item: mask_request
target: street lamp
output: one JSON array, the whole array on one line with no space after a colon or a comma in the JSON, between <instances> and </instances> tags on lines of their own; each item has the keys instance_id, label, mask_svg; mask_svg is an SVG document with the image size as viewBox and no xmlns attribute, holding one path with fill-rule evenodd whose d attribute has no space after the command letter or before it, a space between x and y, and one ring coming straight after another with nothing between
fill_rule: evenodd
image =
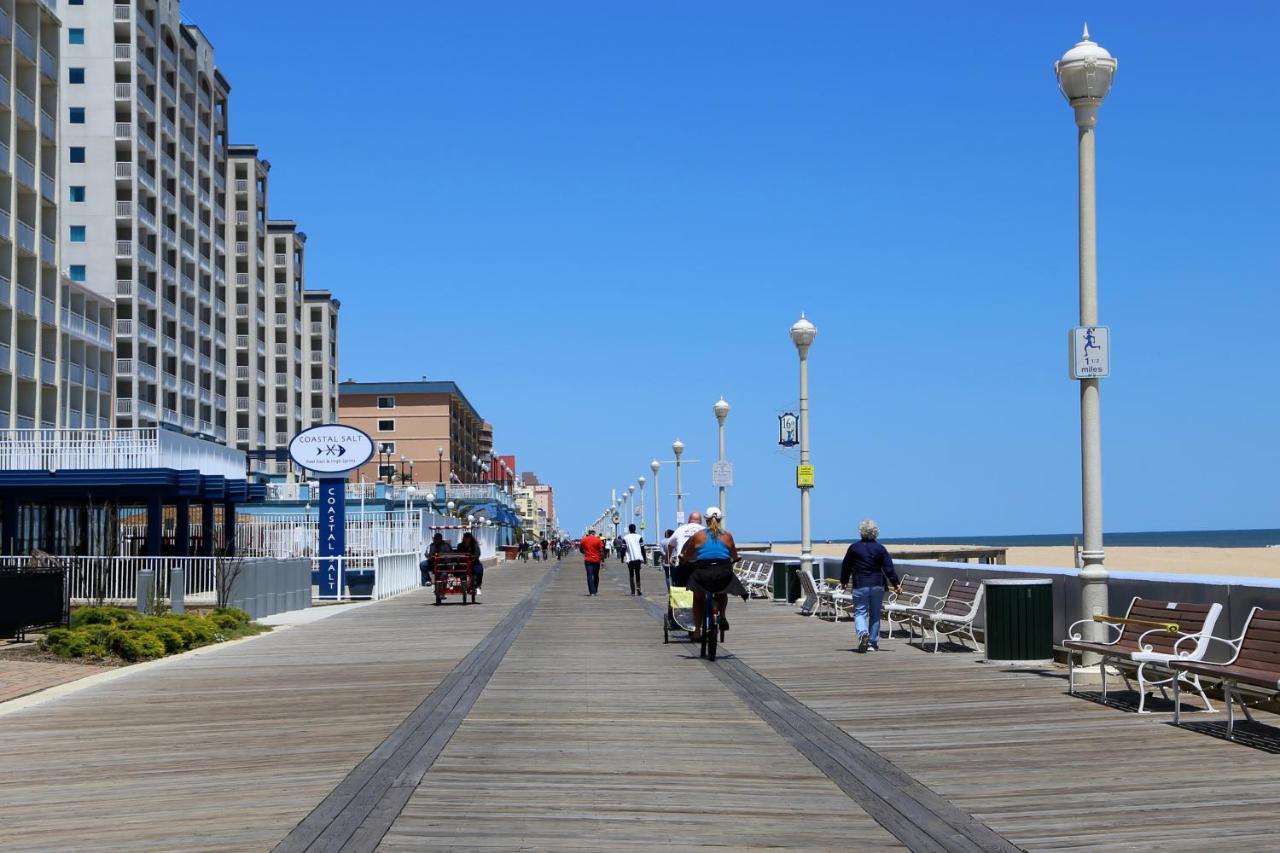
<instances>
[{"instance_id":1,"label":"street lamp","mask_svg":"<svg viewBox=\"0 0 1280 853\"><path fill-rule=\"evenodd\" d=\"M640 520L640 530L644 531L646 525L644 517L645 507L644 489L647 482L645 476L640 476L637 481L639 486L640 494L640 500L638 512L638 516Z\"/></svg>"},{"instance_id":2,"label":"street lamp","mask_svg":"<svg viewBox=\"0 0 1280 853\"><path fill-rule=\"evenodd\" d=\"M406 514L411 508L411 501L417 490L414 486L410 485L405 491L405 508Z\"/></svg>"},{"instance_id":3,"label":"street lamp","mask_svg":"<svg viewBox=\"0 0 1280 853\"><path fill-rule=\"evenodd\" d=\"M1119 62L1090 38L1086 24L1081 40L1054 65L1060 89L1074 111L1078 134L1079 323L1083 327L1098 326L1096 233L1095 128L1098 110L1113 82ZM1108 611L1108 574L1104 566L1100 426L1100 378L1080 378L1082 502L1083 547L1080 580L1082 617L1087 620ZM1104 625L1090 621L1085 623L1085 639L1100 642L1104 637Z\"/></svg>"},{"instance_id":4,"label":"street lamp","mask_svg":"<svg viewBox=\"0 0 1280 853\"><path fill-rule=\"evenodd\" d=\"M446 504L447 513L449 517L453 517L454 512L456 505L454 501L450 500Z\"/></svg>"},{"instance_id":5,"label":"street lamp","mask_svg":"<svg viewBox=\"0 0 1280 853\"><path fill-rule=\"evenodd\" d=\"M718 423L718 443L719 449L718 458L720 463L725 463L725 421L730 411L730 406L721 395L720 399L713 407L713 411ZM726 492L726 486L720 485L718 496L718 504L722 514L725 514Z\"/></svg>"},{"instance_id":6,"label":"street lamp","mask_svg":"<svg viewBox=\"0 0 1280 853\"><path fill-rule=\"evenodd\" d=\"M675 455L676 473L676 480L677 516L682 522L683 506L681 457L685 447L683 442L677 438L672 445L672 450Z\"/></svg>"},{"instance_id":7,"label":"street lamp","mask_svg":"<svg viewBox=\"0 0 1280 853\"><path fill-rule=\"evenodd\" d=\"M660 494L659 475L661 464L655 457L650 463L650 467L654 480L655 510L655 532L654 534L656 542L663 534L663 529L661 525L660 506Z\"/></svg>"},{"instance_id":8,"label":"street lamp","mask_svg":"<svg viewBox=\"0 0 1280 853\"><path fill-rule=\"evenodd\" d=\"M816 336L816 327L803 315L790 329L790 337L799 354L800 376L799 418L800 440L800 466L797 470L797 486L801 492L801 570L811 575L812 557L810 518L810 491L812 487L809 441L808 386L808 351Z\"/></svg>"},{"instance_id":9,"label":"street lamp","mask_svg":"<svg viewBox=\"0 0 1280 853\"><path fill-rule=\"evenodd\" d=\"M628 485L627 492L627 523L628 525L632 523L631 519L635 516L634 508L635 509L634 497L636 489L636 485L634 483Z\"/></svg>"},{"instance_id":10,"label":"street lamp","mask_svg":"<svg viewBox=\"0 0 1280 853\"><path fill-rule=\"evenodd\" d=\"M437 447L438 463L438 477L437 482L443 484L443 463L444 447Z\"/></svg>"}]
</instances>

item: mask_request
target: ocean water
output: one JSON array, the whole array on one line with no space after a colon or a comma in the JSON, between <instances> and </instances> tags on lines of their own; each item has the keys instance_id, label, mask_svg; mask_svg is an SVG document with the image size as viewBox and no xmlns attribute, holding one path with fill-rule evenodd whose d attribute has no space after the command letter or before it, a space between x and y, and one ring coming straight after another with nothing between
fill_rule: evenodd
<instances>
[{"instance_id":1,"label":"ocean water","mask_svg":"<svg viewBox=\"0 0 1280 853\"><path fill-rule=\"evenodd\" d=\"M1104 533L1104 544L1109 547L1211 547L1234 548L1265 547L1269 545L1280 545L1280 529L1251 529L1247 530L1110 532ZM962 544L1007 547L1071 546L1074 539L1083 539L1079 533L1057 534L986 536L952 536L909 538L885 538L880 541L890 544ZM832 542L849 542L847 538Z\"/></svg>"}]
</instances>

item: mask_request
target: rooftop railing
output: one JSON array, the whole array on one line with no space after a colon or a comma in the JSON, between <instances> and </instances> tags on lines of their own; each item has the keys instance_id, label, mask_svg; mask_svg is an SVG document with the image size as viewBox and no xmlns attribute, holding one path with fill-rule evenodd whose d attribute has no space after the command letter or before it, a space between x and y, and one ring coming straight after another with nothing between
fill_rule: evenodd
<instances>
[{"instance_id":1,"label":"rooftop railing","mask_svg":"<svg viewBox=\"0 0 1280 853\"><path fill-rule=\"evenodd\" d=\"M199 471L203 474L243 479L245 475L245 457L243 453L217 444L166 430L154 429L18 429L0 430L0 470L122 470L156 468ZM128 413L128 406L116 410Z\"/></svg>"}]
</instances>

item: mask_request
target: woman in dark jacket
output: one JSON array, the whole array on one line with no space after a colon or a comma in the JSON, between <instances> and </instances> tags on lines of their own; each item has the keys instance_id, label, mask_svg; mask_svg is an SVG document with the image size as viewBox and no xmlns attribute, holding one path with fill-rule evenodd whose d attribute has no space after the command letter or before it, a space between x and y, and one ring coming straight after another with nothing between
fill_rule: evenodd
<instances>
[{"instance_id":1,"label":"woman in dark jacket","mask_svg":"<svg viewBox=\"0 0 1280 853\"><path fill-rule=\"evenodd\" d=\"M851 544L842 561L841 574L841 589L846 588L852 579L855 614L855 630L858 636L858 652L877 651L880 634L880 621L885 587L900 591L899 580L887 549L877 541L879 529L873 520L864 520L859 525L860 541Z\"/></svg>"},{"instance_id":2,"label":"woman in dark jacket","mask_svg":"<svg viewBox=\"0 0 1280 853\"><path fill-rule=\"evenodd\" d=\"M455 550L458 553L471 554L471 564L476 596L480 596L483 579L483 567L480 557L481 552L479 544L471 532L467 530Z\"/></svg>"}]
</instances>

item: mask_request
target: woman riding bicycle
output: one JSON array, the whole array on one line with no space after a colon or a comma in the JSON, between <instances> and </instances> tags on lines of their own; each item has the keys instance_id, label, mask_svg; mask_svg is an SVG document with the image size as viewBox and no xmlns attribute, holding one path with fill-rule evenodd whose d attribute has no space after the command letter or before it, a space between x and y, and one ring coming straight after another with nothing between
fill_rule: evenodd
<instances>
[{"instance_id":1,"label":"woman riding bicycle","mask_svg":"<svg viewBox=\"0 0 1280 853\"><path fill-rule=\"evenodd\" d=\"M707 595L712 595L720 616L720 627L723 631L729 627L725 615L728 597L731 592L747 601L748 593L732 569L738 557L733 535L723 528L723 516L720 508L712 505L704 514L706 527L692 536L686 543L680 556L682 562L694 564L686 586L694 593L693 614L695 626L694 639L701 639L703 616Z\"/></svg>"}]
</instances>

